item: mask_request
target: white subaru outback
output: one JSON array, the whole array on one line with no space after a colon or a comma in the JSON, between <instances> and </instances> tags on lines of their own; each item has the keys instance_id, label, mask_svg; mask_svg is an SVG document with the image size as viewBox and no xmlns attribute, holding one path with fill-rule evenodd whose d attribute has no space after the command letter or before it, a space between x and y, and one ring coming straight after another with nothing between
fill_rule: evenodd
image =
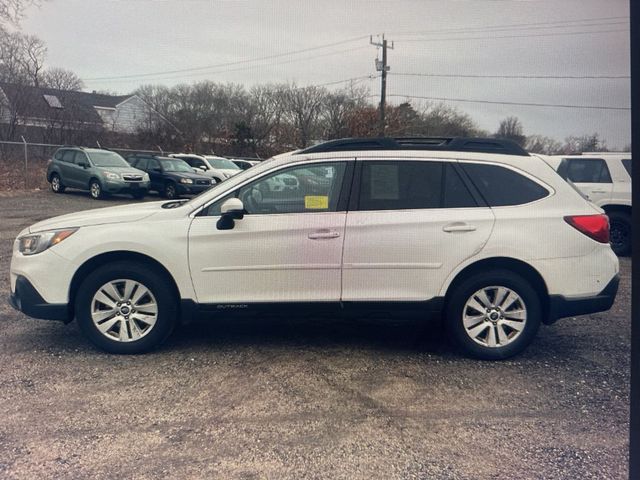
<instances>
[{"instance_id":1,"label":"white subaru outback","mask_svg":"<svg viewBox=\"0 0 640 480\"><path fill-rule=\"evenodd\" d=\"M356 309L394 314L442 312L450 337L466 354L485 359L503 359L522 351L533 339L541 323L549 324L562 317L605 311L611 307L618 288L618 260L610 248L608 219L602 210L587 201L543 161L509 142L495 139L443 138L383 139L341 139L272 158L233 177L189 201L166 201L83 211L40 222L21 232L15 242L10 273L12 306L32 317L68 321L76 318L87 337L100 348L113 353L141 353L159 345L178 324L205 315L258 314L266 310L346 311ZM295 188L278 191L268 187L270 180L279 176L296 177Z\"/></svg>"}]
</instances>

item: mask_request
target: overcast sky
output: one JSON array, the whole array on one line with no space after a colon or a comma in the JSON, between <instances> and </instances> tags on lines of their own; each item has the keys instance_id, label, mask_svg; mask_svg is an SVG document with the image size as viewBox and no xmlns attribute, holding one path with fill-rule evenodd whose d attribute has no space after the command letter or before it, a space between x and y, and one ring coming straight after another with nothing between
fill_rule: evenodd
<instances>
[{"instance_id":1,"label":"overcast sky","mask_svg":"<svg viewBox=\"0 0 640 480\"><path fill-rule=\"evenodd\" d=\"M384 33L395 45L389 52L388 102L401 103L405 96L525 103L600 106L629 108L630 102L630 79L563 79L435 77L401 75L397 74L446 75L629 76L628 0L402 0L315 0L245 1L163 0L50 0L41 7L29 10L22 29L43 39L48 47L48 65L71 69L84 79L88 89L128 93L143 83L173 84L207 79L249 85L265 82L295 82L300 85L324 84L352 78L369 87L372 95L379 95L380 80L360 78L375 74L376 47L369 45L369 35ZM458 102L446 101L471 116L480 127L494 132L501 118L511 115L519 116L527 134L539 133L561 140L567 136L598 132L613 147L622 147L630 142L630 112L626 110L606 110ZM413 99L415 106L427 100ZM339 83L326 88L341 88Z\"/></svg>"}]
</instances>

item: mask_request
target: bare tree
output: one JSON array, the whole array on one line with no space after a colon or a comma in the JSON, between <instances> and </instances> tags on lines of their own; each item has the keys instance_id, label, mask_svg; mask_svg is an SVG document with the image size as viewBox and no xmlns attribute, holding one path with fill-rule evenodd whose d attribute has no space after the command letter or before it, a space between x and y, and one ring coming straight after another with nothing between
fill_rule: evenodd
<instances>
[{"instance_id":1,"label":"bare tree","mask_svg":"<svg viewBox=\"0 0 640 480\"><path fill-rule=\"evenodd\" d=\"M84 82L72 71L62 68L55 67L44 70L40 82L42 86L63 90L69 90L78 91L84 88Z\"/></svg>"},{"instance_id":2,"label":"bare tree","mask_svg":"<svg viewBox=\"0 0 640 480\"><path fill-rule=\"evenodd\" d=\"M25 73L31 84L37 87L39 86L41 73L44 67L44 62L46 55L47 49L43 41L37 37L32 35L24 35L23 46L24 54L22 60Z\"/></svg>"},{"instance_id":3,"label":"bare tree","mask_svg":"<svg viewBox=\"0 0 640 480\"><path fill-rule=\"evenodd\" d=\"M563 154L586 152L591 151L591 152L608 151L607 145L605 140L601 139L598 133L594 133L589 135L575 136L570 136L565 139L565 143L562 148L562 152Z\"/></svg>"},{"instance_id":4,"label":"bare tree","mask_svg":"<svg viewBox=\"0 0 640 480\"><path fill-rule=\"evenodd\" d=\"M558 141L549 137L541 135L532 135L527 137L525 145L525 149L533 153L538 153L548 155L554 155L562 152L562 144Z\"/></svg>"},{"instance_id":5,"label":"bare tree","mask_svg":"<svg viewBox=\"0 0 640 480\"><path fill-rule=\"evenodd\" d=\"M5 24L18 25L22 19L25 11L28 7L42 3L38 0L0 0L0 28L3 28Z\"/></svg>"},{"instance_id":6,"label":"bare tree","mask_svg":"<svg viewBox=\"0 0 640 480\"><path fill-rule=\"evenodd\" d=\"M522 146L523 146L526 140L526 136L524 134L523 126L518 118L513 115L502 120L494 137L512 140Z\"/></svg>"},{"instance_id":7,"label":"bare tree","mask_svg":"<svg viewBox=\"0 0 640 480\"><path fill-rule=\"evenodd\" d=\"M302 148L308 146L317 130L317 122L321 112L323 102L326 97L326 89L313 86L303 87L298 87L292 85L282 90L282 96L284 108L284 112L294 128L294 136L293 141L297 147Z\"/></svg>"}]
</instances>

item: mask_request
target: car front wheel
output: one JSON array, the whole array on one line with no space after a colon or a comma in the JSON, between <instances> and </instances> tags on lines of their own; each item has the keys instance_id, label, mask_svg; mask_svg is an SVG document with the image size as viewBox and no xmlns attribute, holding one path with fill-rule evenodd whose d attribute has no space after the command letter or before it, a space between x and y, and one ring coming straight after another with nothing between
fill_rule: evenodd
<instances>
[{"instance_id":1,"label":"car front wheel","mask_svg":"<svg viewBox=\"0 0 640 480\"><path fill-rule=\"evenodd\" d=\"M107 352L121 354L132 354L143 353L159 346L173 330L177 316L177 300L164 275L145 265L125 262L115 262L99 268L89 275L81 285L78 291L75 304L76 317L83 332L94 345Z\"/></svg>"},{"instance_id":2,"label":"car front wheel","mask_svg":"<svg viewBox=\"0 0 640 480\"><path fill-rule=\"evenodd\" d=\"M177 196L177 191L176 186L173 182L169 182L165 184L165 185L163 193L163 196L168 199L175 199Z\"/></svg>"},{"instance_id":3,"label":"car front wheel","mask_svg":"<svg viewBox=\"0 0 640 480\"><path fill-rule=\"evenodd\" d=\"M51 188L54 193L64 193L64 192L66 188L62 183L62 182L58 174L53 174L51 177Z\"/></svg>"},{"instance_id":4,"label":"car front wheel","mask_svg":"<svg viewBox=\"0 0 640 480\"><path fill-rule=\"evenodd\" d=\"M95 179L90 182L89 188L90 192L90 196L94 199L100 199L104 198L104 194L102 190L102 188L99 182L99 181L95 180Z\"/></svg>"},{"instance_id":5,"label":"car front wheel","mask_svg":"<svg viewBox=\"0 0 640 480\"><path fill-rule=\"evenodd\" d=\"M466 354L479 359L494 360L508 358L521 352L531 343L541 323L542 312L540 298L528 281L513 272L505 270L496 270L474 275L466 279L456 287L447 302L446 323L451 339Z\"/></svg>"}]
</instances>

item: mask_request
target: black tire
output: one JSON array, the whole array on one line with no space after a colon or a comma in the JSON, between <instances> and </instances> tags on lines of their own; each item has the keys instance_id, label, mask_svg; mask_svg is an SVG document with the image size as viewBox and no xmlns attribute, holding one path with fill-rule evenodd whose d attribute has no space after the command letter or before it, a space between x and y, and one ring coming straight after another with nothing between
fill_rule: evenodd
<instances>
[{"instance_id":1,"label":"black tire","mask_svg":"<svg viewBox=\"0 0 640 480\"><path fill-rule=\"evenodd\" d=\"M52 174L50 180L51 190L55 193L63 193L66 189L66 187L64 186L60 177L57 173L53 173L55 174Z\"/></svg>"},{"instance_id":2,"label":"black tire","mask_svg":"<svg viewBox=\"0 0 640 480\"><path fill-rule=\"evenodd\" d=\"M618 211L608 212L610 227L610 242L614 253L619 256L626 256L631 254L632 246L632 226L631 217L629 213Z\"/></svg>"},{"instance_id":3,"label":"black tire","mask_svg":"<svg viewBox=\"0 0 640 480\"><path fill-rule=\"evenodd\" d=\"M89 184L89 191L91 198L92 198L96 200L103 199L105 196L102 187L100 183L97 179L92 179Z\"/></svg>"},{"instance_id":4,"label":"black tire","mask_svg":"<svg viewBox=\"0 0 640 480\"><path fill-rule=\"evenodd\" d=\"M100 267L93 272L83 281L78 290L75 301L75 313L80 329L93 344L106 352L118 354L138 354L147 352L161 345L171 333L176 323L178 308L178 301L174 292L167 280L166 275L147 265L127 262L116 262ZM157 305L157 318L154 324L145 335L138 339L124 342L109 338L99 330L92 320L91 312L93 296L98 292L101 287L109 282L118 279L126 279L138 282L143 285L152 293Z\"/></svg>"},{"instance_id":5,"label":"black tire","mask_svg":"<svg viewBox=\"0 0 640 480\"><path fill-rule=\"evenodd\" d=\"M162 196L168 199L174 199L178 197L176 184L172 182L167 182L164 187L162 194Z\"/></svg>"},{"instance_id":6,"label":"black tire","mask_svg":"<svg viewBox=\"0 0 640 480\"><path fill-rule=\"evenodd\" d=\"M457 285L447 300L445 323L448 334L455 345L461 349L464 354L476 358L487 360L499 360L508 358L522 352L531 342L535 336L540 326L542 318L542 309L539 295L527 280L511 271L507 270L494 270L470 276ZM479 343L468 334L465 328L463 320L463 311L468 300L477 292L486 287L492 286L505 287L518 295L524 304L526 311L526 320L523 328L518 335L514 335L512 340L503 346L490 347ZM499 328L489 323L488 328ZM516 333L507 327L511 334ZM484 322L490 322L489 318Z\"/></svg>"}]
</instances>

